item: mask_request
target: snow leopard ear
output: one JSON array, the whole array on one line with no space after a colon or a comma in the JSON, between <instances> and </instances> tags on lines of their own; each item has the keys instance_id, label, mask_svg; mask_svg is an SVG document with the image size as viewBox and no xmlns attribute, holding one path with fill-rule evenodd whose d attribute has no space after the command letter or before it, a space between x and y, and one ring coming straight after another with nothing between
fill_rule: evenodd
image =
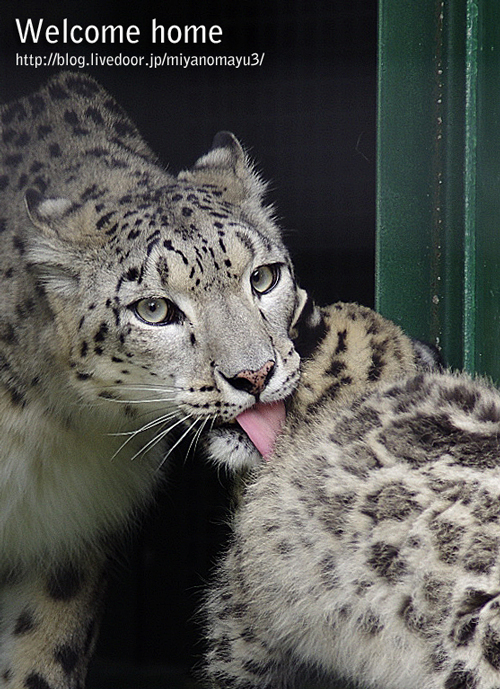
<instances>
[{"instance_id":1,"label":"snow leopard ear","mask_svg":"<svg viewBox=\"0 0 500 689\"><path fill-rule=\"evenodd\" d=\"M180 173L178 178L183 181L195 181L199 183L213 183L224 187L238 199L249 197L260 200L265 190L265 184L250 162L237 138L231 132L221 131L215 135L211 148L208 153L198 159L192 169Z\"/></svg>"},{"instance_id":2,"label":"snow leopard ear","mask_svg":"<svg viewBox=\"0 0 500 689\"><path fill-rule=\"evenodd\" d=\"M297 286L296 291L296 302L294 314L292 320L290 327L291 337L297 336L293 334L295 331L295 327L302 316L305 309L309 301L312 303L312 301L307 292L303 289Z\"/></svg>"},{"instance_id":3,"label":"snow leopard ear","mask_svg":"<svg viewBox=\"0 0 500 689\"><path fill-rule=\"evenodd\" d=\"M107 225L102 220L111 217L112 213L108 213L103 216L98 214L93 203L78 203L66 197L44 197L37 189L28 189L25 195L25 203L28 216L33 226L39 230L38 234L50 239L57 239L69 246L77 247L82 246L86 247L100 245L106 242L105 230Z\"/></svg>"},{"instance_id":4,"label":"snow leopard ear","mask_svg":"<svg viewBox=\"0 0 500 689\"><path fill-rule=\"evenodd\" d=\"M414 349L415 363L419 369L430 370L435 370L442 371L445 367L445 363L441 353L436 346L411 337L412 344Z\"/></svg>"},{"instance_id":5,"label":"snow leopard ear","mask_svg":"<svg viewBox=\"0 0 500 689\"><path fill-rule=\"evenodd\" d=\"M60 197L50 198L45 198L41 193L34 189L30 188L25 195L25 203L28 215L33 224L46 235L50 236L58 233L58 227L61 227L65 216L73 207L72 203L69 199Z\"/></svg>"},{"instance_id":6,"label":"snow leopard ear","mask_svg":"<svg viewBox=\"0 0 500 689\"><path fill-rule=\"evenodd\" d=\"M25 203L29 219L34 227L28 228L27 239L27 259L29 264L34 267L46 287L51 288L62 296L69 296L75 293L78 286L78 251L69 240L70 227L72 223L68 221L68 216L75 207L71 200L64 198L46 198L36 190L30 188L25 194Z\"/></svg>"},{"instance_id":7,"label":"snow leopard ear","mask_svg":"<svg viewBox=\"0 0 500 689\"><path fill-rule=\"evenodd\" d=\"M323 310L315 304L312 298L302 290L298 290L304 294L299 294L299 305L296 311L291 334L296 349L302 359L309 358L325 336L327 331Z\"/></svg>"}]
</instances>

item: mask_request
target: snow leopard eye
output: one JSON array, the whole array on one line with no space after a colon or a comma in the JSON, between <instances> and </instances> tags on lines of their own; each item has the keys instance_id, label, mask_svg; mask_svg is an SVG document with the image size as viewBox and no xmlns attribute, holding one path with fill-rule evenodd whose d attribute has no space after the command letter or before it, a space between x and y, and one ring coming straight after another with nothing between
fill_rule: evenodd
<instances>
[{"instance_id":1,"label":"snow leopard eye","mask_svg":"<svg viewBox=\"0 0 500 689\"><path fill-rule=\"evenodd\" d=\"M269 293L276 286L279 281L281 273L280 264L270 264L261 266L254 270L250 278L253 291L257 294L261 295Z\"/></svg>"},{"instance_id":2,"label":"snow leopard eye","mask_svg":"<svg viewBox=\"0 0 500 689\"><path fill-rule=\"evenodd\" d=\"M172 323L177 323L181 320L180 313L176 306L167 299L160 297L151 297L140 300L132 305L132 309L139 319L149 324L158 325L164 325Z\"/></svg>"}]
</instances>

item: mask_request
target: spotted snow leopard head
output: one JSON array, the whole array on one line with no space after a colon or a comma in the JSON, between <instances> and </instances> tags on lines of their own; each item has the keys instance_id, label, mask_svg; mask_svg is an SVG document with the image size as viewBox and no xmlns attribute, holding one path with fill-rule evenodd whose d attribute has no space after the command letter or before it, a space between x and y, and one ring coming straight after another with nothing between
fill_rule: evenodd
<instances>
[{"instance_id":1,"label":"spotted snow leopard head","mask_svg":"<svg viewBox=\"0 0 500 689\"><path fill-rule=\"evenodd\" d=\"M86 76L63 73L36 94L3 109L7 155L15 161L4 181L15 262L6 254L0 267L7 276L24 270L23 280L5 283L13 286L0 307L0 325L23 337L23 351L3 338L11 362L6 380L12 399L25 411L33 400L67 425L136 434L133 444L154 444L176 427L181 435L208 433L210 452L218 462L235 468L260 462L283 418L283 402L298 383L299 357L289 336L305 299L294 278L293 268L270 209L262 203L264 187L234 136L223 132L216 136L212 148L189 169L174 177L163 170L124 113L98 84Z\"/></svg>"},{"instance_id":2,"label":"spotted snow leopard head","mask_svg":"<svg viewBox=\"0 0 500 689\"><path fill-rule=\"evenodd\" d=\"M99 217L89 221L89 207L75 207L71 199L42 197L36 190L27 190L26 202L30 219L41 233L29 243L28 260L38 271L61 327L77 336L70 355L75 381L84 397L109 399L111 408L117 399L129 402L128 415L137 401L156 408L146 418L145 427L160 418L162 435L175 426L187 426L194 432L209 428L210 455L233 468L255 464L269 451L271 439L284 414L283 401L297 384L299 359L289 335L303 300L295 283L289 258L268 212L256 203L261 186L245 161L240 145L230 134L218 135L213 150L174 183L106 199ZM101 227L98 237L87 235L88 225Z\"/></svg>"}]
</instances>

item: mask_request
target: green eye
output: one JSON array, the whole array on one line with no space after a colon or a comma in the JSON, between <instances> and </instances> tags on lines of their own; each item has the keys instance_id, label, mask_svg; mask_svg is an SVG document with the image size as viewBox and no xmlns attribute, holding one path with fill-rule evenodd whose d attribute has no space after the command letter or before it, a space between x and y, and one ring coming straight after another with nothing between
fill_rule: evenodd
<instances>
[{"instance_id":1,"label":"green eye","mask_svg":"<svg viewBox=\"0 0 500 689\"><path fill-rule=\"evenodd\" d=\"M270 292L278 284L280 277L280 267L278 264L262 265L254 270L250 278L252 288L256 294L262 295Z\"/></svg>"},{"instance_id":2,"label":"green eye","mask_svg":"<svg viewBox=\"0 0 500 689\"><path fill-rule=\"evenodd\" d=\"M140 300L133 305L133 309L136 315L143 321L149 324L158 325L163 325L180 321L180 317L179 312L176 306L171 302L164 298L157 298L153 297Z\"/></svg>"}]
</instances>

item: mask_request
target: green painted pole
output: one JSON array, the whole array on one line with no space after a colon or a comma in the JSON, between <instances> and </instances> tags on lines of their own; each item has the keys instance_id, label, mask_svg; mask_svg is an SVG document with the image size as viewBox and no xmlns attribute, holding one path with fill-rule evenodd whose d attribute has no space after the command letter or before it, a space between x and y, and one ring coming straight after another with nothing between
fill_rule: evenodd
<instances>
[{"instance_id":1,"label":"green painted pole","mask_svg":"<svg viewBox=\"0 0 500 689\"><path fill-rule=\"evenodd\" d=\"M477 66L475 131L471 132L471 137L475 135L476 159L475 232L475 285L474 362L475 370L492 376L496 381L500 381L500 3L496 0L470 0L470 14L477 12L476 33L477 37L476 56Z\"/></svg>"},{"instance_id":2,"label":"green painted pole","mask_svg":"<svg viewBox=\"0 0 500 689\"><path fill-rule=\"evenodd\" d=\"M377 308L413 335L440 345L450 366L489 375L500 382L500 2L496 0L426 0L420 1L380 0L377 196Z\"/></svg>"},{"instance_id":3,"label":"green painted pole","mask_svg":"<svg viewBox=\"0 0 500 689\"><path fill-rule=\"evenodd\" d=\"M478 76L478 8L476 0L468 0L467 5L466 23L465 80L465 133L464 146L465 150L464 165L464 281L463 285L464 295L463 340L463 367L470 372L476 372L476 209L477 163L477 131L478 123L477 102Z\"/></svg>"},{"instance_id":4,"label":"green painted pole","mask_svg":"<svg viewBox=\"0 0 500 689\"><path fill-rule=\"evenodd\" d=\"M417 4L411 0L381 0L379 12L379 82L378 105L377 215L376 286L377 308L390 318L403 325L416 337L427 338L430 330L432 308L430 281L433 205L433 154L435 125L434 98L434 32L431 22L434 16L434 0L423 0Z\"/></svg>"}]
</instances>

